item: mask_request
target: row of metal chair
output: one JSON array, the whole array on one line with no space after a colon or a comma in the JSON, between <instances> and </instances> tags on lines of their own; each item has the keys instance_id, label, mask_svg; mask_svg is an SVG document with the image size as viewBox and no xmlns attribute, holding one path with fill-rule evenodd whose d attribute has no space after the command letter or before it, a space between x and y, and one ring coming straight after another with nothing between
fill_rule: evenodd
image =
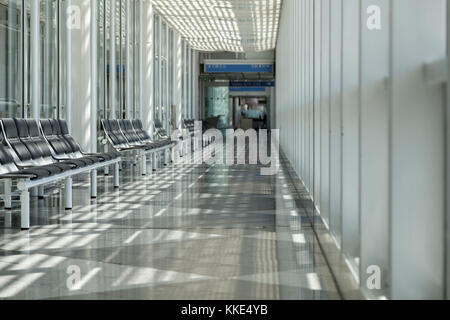
<instances>
[{"instance_id":1,"label":"row of metal chair","mask_svg":"<svg viewBox=\"0 0 450 320\"><path fill-rule=\"evenodd\" d=\"M157 141L153 141L147 132L143 128L141 120L126 120L122 119L120 120L102 120L102 124L106 135L109 139L112 146L119 151L124 151L132 149L144 149L149 150L154 149L158 149L162 147L173 145L175 142L169 140Z\"/></svg>"},{"instance_id":2,"label":"row of metal chair","mask_svg":"<svg viewBox=\"0 0 450 320\"><path fill-rule=\"evenodd\" d=\"M195 139L192 140L193 136L194 138L197 134L202 135L203 135L202 139L203 147L205 147L209 145L213 142L214 139L205 134L208 129L217 129L217 125L216 127L209 127L207 123L204 121L197 120L191 119L184 119L183 122L184 129L186 130L188 134L191 138L193 145L193 147L192 145L193 150L197 150L199 148L198 141ZM201 124L201 128L197 129L195 126L196 121L199 121Z\"/></svg>"},{"instance_id":3,"label":"row of metal chair","mask_svg":"<svg viewBox=\"0 0 450 320\"><path fill-rule=\"evenodd\" d=\"M147 174L146 166L147 156L149 154L152 158L152 167L153 171L157 171L157 157L159 156L165 160L167 166L169 157L168 153L176 146L177 142L169 139L154 141L147 132L143 128L142 120L127 120L123 119L117 120L101 120L102 126L110 146L111 146L117 151L125 155L123 158L127 159L126 154L132 153L131 159L139 158L141 162L141 172L143 176Z\"/></svg>"},{"instance_id":4,"label":"row of metal chair","mask_svg":"<svg viewBox=\"0 0 450 320\"><path fill-rule=\"evenodd\" d=\"M12 181L18 181L17 190L21 198L21 229L29 229L30 222L29 209L30 189L37 189L39 198L44 196L44 186L65 179L65 209L72 209L72 177L87 172L91 172L91 197L97 197L97 169L115 165L115 172L114 187L119 188L119 164L121 160L120 154L116 152L93 154L86 153L69 133L66 121L53 119L36 121L31 119L1 119L0 122L3 138L2 144L0 144L0 178L5 184L5 191L4 200L6 209L12 209Z\"/></svg>"}]
</instances>

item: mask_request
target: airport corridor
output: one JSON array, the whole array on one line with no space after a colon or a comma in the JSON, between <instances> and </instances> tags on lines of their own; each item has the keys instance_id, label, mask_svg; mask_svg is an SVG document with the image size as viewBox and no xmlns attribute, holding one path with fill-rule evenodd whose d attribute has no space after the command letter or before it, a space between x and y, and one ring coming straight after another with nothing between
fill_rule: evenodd
<instances>
[{"instance_id":1,"label":"airport corridor","mask_svg":"<svg viewBox=\"0 0 450 320\"><path fill-rule=\"evenodd\" d=\"M28 234L18 230L20 219L17 208L0 219L0 299L232 299L314 299L337 299L341 298L316 240L308 217L291 178L292 171L282 159L280 172L275 176L260 176L260 166L247 166L203 165L199 166L177 165L163 168L157 175L141 177L136 166L123 166L123 180L120 190L114 190L112 177L100 177L98 200L89 201L89 183L83 179L74 183L74 198L77 204L72 211L65 211L58 196L51 196L43 200L33 199L31 206L31 228Z\"/></svg>"}]
</instances>

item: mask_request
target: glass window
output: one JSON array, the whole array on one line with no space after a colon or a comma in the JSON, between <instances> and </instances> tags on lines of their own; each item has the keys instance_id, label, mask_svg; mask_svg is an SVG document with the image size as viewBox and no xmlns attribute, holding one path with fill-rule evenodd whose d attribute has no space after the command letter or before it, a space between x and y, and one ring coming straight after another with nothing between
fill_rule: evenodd
<instances>
[{"instance_id":1,"label":"glass window","mask_svg":"<svg viewBox=\"0 0 450 320\"><path fill-rule=\"evenodd\" d=\"M174 31L170 28L169 35L169 59L168 63L169 67L169 96L168 111L168 115L169 126L168 128L171 132L176 125L175 120L171 117L176 114L175 109L174 111L175 106L174 95Z\"/></svg>"},{"instance_id":2,"label":"glass window","mask_svg":"<svg viewBox=\"0 0 450 320\"><path fill-rule=\"evenodd\" d=\"M97 20L98 18L98 35L97 42L98 40L97 51L98 67L97 92L97 105L98 131L102 133L100 122L107 117L106 109L106 105L108 100L107 91L107 85L106 78L107 80L106 51L105 49L106 45L107 37L105 32L106 28L105 9L105 0L99 0L98 5Z\"/></svg>"},{"instance_id":3,"label":"glass window","mask_svg":"<svg viewBox=\"0 0 450 320\"><path fill-rule=\"evenodd\" d=\"M67 68L68 64L67 55L67 36L68 28L66 27L67 15L67 1L61 1L59 5L59 13L60 19L58 19L59 23L59 41L60 71L60 77L59 86L60 84L59 93L59 104L58 117L62 119L66 119L67 89Z\"/></svg>"},{"instance_id":4,"label":"glass window","mask_svg":"<svg viewBox=\"0 0 450 320\"><path fill-rule=\"evenodd\" d=\"M127 66L125 70L125 82L130 84L129 86L125 86L126 90L125 94L126 98L125 103L125 109L129 111L129 115L133 120L135 117L135 102L134 104L135 94L133 88L138 84L135 83L134 70L135 72L134 65L135 61L134 54L134 48L135 38L134 40L135 24L133 23L134 13L135 13L134 9L135 1L130 1L129 9L130 11L127 15L127 19L131 19L126 21L126 26L130 28L128 31L128 38L125 33L125 36L128 41L126 44L126 48L128 53L128 60L124 64Z\"/></svg>"},{"instance_id":5,"label":"glass window","mask_svg":"<svg viewBox=\"0 0 450 320\"><path fill-rule=\"evenodd\" d=\"M120 113L118 117L124 119L127 117L126 102L126 72L129 70L126 70L127 60L126 50L127 48L126 37L127 27L127 22L126 13L127 15L126 6L126 1L120 1L120 24L119 41L120 41L118 49L119 49L119 58L120 71L118 75L120 80L118 84L119 84L119 105L118 109Z\"/></svg>"},{"instance_id":6,"label":"glass window","mask_svg":"<svg viewBox=\"0 0 450 320\"><path fill-rule=\"evenodd\" d=\"M41 20L41 82L41 88L42 92L41 97L41 109L40 114L41 118L58 118L58 101L58 72L59 68L58 59L58 46L57 13L58 5L57 0L40 0Z\"/></svg>"},{"instance_id":7,"label":"glass window","mask_svg":"<svg viewBox=\"0 0 450 320\"><path fill-rule=\"evenodd\" d=\"M140 92L139 77L140 64L139 57L140 35L140 27L139 29L140 23L140 1L134 0L134 10L133 21L135 21L133 30L134 38L134 44L133 48L134 52L133 57L134 55L134 62L133 66L134 74L133 79L134 77L134 86L133 84L134 92L133 98L134 100L134 118L139 119L141 116L140 112L139 99Z\"/></svg>"},{"instance_id":8,"label":"glass window","mask_svg":"<svg viewBox=\"0 0 450 320\"><path fill-rule=\"evenodd\" d=\"M187 80L186 87L187 85L186 90L187 90L186 95L186 115L188 119L191 119L191 109L190 111L191 105L191 61L190 48L191 47L187 46L186 51L186 82Z\"/></svg>"},{"instance_id":9,"label":"glass window","mask_svg":"<svg viewBox=\"0 0 450 320\"><path fill-rule=\"evenodd\" d=\"M111 16L110 12L111 6L111 0L104 0L104 6L102 14L104 18L104 46L103 50L105 65L105 80L104 78L105 84L104 90L105 101L104 118L110 118L111 114L110 109L111 102L109 93L111 89L110 86L111 80L110 82L111 68L110 54L111 42Z\"/></svg>"},{"instance_id":10,"label":"glass window","mask_svg":"<svg viewBox=\"0 0 450 320\"><path fill-rule=\"evenodd\" d=\"M186 108L185 110L186 104L186 89L185 91L186 84L185 73L186 57L185 52L186 54L185 45L185 41L183 40L181 45L182 51L181 55L182 57L181 70L182 68L182 84L181 88L182 92L182 102L181 100L182 106L182 119L186 119Z\"/></svg>"},{"instance_id":11,"label":"glass window","mask_svg":"<svg viewBox=\"0 0 450 320\"><path fill-rule=\"evenodd\" d=\"M159 112L159 87L160 83L159 78L159 62L160 56L159 58L160 41L159 18L159 16L155 16L154 23L154 80L153 82L154 86L154 90L153 94L154 98L154 119L158 118Z\"/></svg>"},{"instance_id":12,"label":"glass window","mask_svg":"<svg viewBox=\"0 0 450 320\"><path fill-rule=\"evenodd\" d=\"M0 38L2 42L0 50L0 117L22 117L22 69L23 65L22 52L22 29L21 12L19 4L22 1L14 0L0 2Z\"/></svg>"},{"instance_id":13,"label":"glass window","mask_svg":"<svg viewBox=\"0 0 450 320\"><path fill-rule=\"evenodd\" d=\"M121 43L121 34L122 28L121 24L122 18L122 8L120 0L115 0L115 7L116 11L114 16L115 18L115 61L111 63L113 68L114 67L116 72L115 73L115 117L118 119L122 118L121 112L122 108L121 106L122 86L121 77L122 71L121 62L122 58Z\"/></svg>"},{"instance_id":14,"label":"glass window","mask_svg":"<svg viewBox=\"0 0 450 320\"><path fill-rule=\"evenodd\" d=\"M167 65L168 60L167 57L167 39L168 41L167 32L167 25L163 22L161 30L161 86L160 109L160 113L158 117L166 128L167 114L166 115L167 106L167 97L168 99L167 90L168 90L167 83L167 78L168 74Z\"/></svg>"},{"instance_id":15,"label":"glass window","mask_svg":"<svg viewBox=\"0 0 450 320\"><path fill-rule=\"evenodd\" d=\"M121 0L100 0L98 10L98 26L99 30L98 39L98 72L99 76L98 83L98 116L99 120L111 117L111 108L112 104L111 97L112 71L115 70L114 98L115 112L114 117L120 119L126 117L127 105L126 81L128 74L134 81L134 70L136 70L136 58L134 47L136 43L136 38L130 37L130 41L129 45L133 48L130 55L130 73L126 68L127 63L126 56L127 39L126 34L127 19L126 2ZM136 10L135 6L138 1L132 1L130 7L132 20L135 21L131 26L131 32L135 35L134 28L137 28L136 21L134 17ZM115 6L114 21L114 39L111 39L111 10L113 1ZM111 53L112 41L114 41L115 51L115 61L111 61ZM133 106L135 103L134 98L135 94L131 94L131 99ZM132 80L132 88L136 87Z\"/></svg>"},{"instance_id":16,"label":"glass window","mask_svg":"<svg viewBox=\"0 0 450 320\"><path fill-rule=\"evenodd\" d=\"M190 73L189 77L190 81L190 117L191 119L195 119L195 115L194 110L195 106L194 105L194 51L191 47L190 52Z\"/></svg>"}]
</instances>

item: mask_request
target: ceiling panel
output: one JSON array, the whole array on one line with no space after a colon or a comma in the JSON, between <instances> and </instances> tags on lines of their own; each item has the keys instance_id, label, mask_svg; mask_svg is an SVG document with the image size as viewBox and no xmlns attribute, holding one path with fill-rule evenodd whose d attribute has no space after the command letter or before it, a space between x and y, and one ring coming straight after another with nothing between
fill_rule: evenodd
<instances>
[{"instance_id":1,"label":"ceiling panel","mask_svg":"<svg viewBox=\"0 0 450 320\"><path fill-rule=\"evenodd\" d=\"M276 44L282 0L153 0L153 7L176 28L194 49L202 51L225 51L236 52L265 51L274 49Z\"/></svg>"}]
</instances>

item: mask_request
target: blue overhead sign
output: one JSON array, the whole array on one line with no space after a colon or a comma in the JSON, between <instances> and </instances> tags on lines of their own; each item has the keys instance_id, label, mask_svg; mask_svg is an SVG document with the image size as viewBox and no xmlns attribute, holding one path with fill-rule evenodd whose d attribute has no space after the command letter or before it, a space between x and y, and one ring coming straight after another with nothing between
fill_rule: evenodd
<instances>
[{"instance_id":1,"label":"blue overhead sign","mask_svg":"<svg viewBox=\"0 0 450 320\"><path fill-rule=\"evenodd\" d=\"M266 91L266 87L230 87L229 90L231 92L264 92Z\"/></svg>"},{"instance_id":2,"label":"blue overhead sign","mask_svg":"<svg viewBox=\"0 0 450 320\"><path fill-rule=\"evenodd\" d=\"M273 73L273 64L205 64L205 72L210 73Z\"/></svg>"},{"instance_id":3,"label":"blue overhead sign","mask_svg":"<svg viewBox=\"0 0 450 320\"><path fill-rule=\"evenodd\" d=\"M273 87L275 86L275 82L273 81L230 81L229 87Z\"/></svg>"}]
</instances>

